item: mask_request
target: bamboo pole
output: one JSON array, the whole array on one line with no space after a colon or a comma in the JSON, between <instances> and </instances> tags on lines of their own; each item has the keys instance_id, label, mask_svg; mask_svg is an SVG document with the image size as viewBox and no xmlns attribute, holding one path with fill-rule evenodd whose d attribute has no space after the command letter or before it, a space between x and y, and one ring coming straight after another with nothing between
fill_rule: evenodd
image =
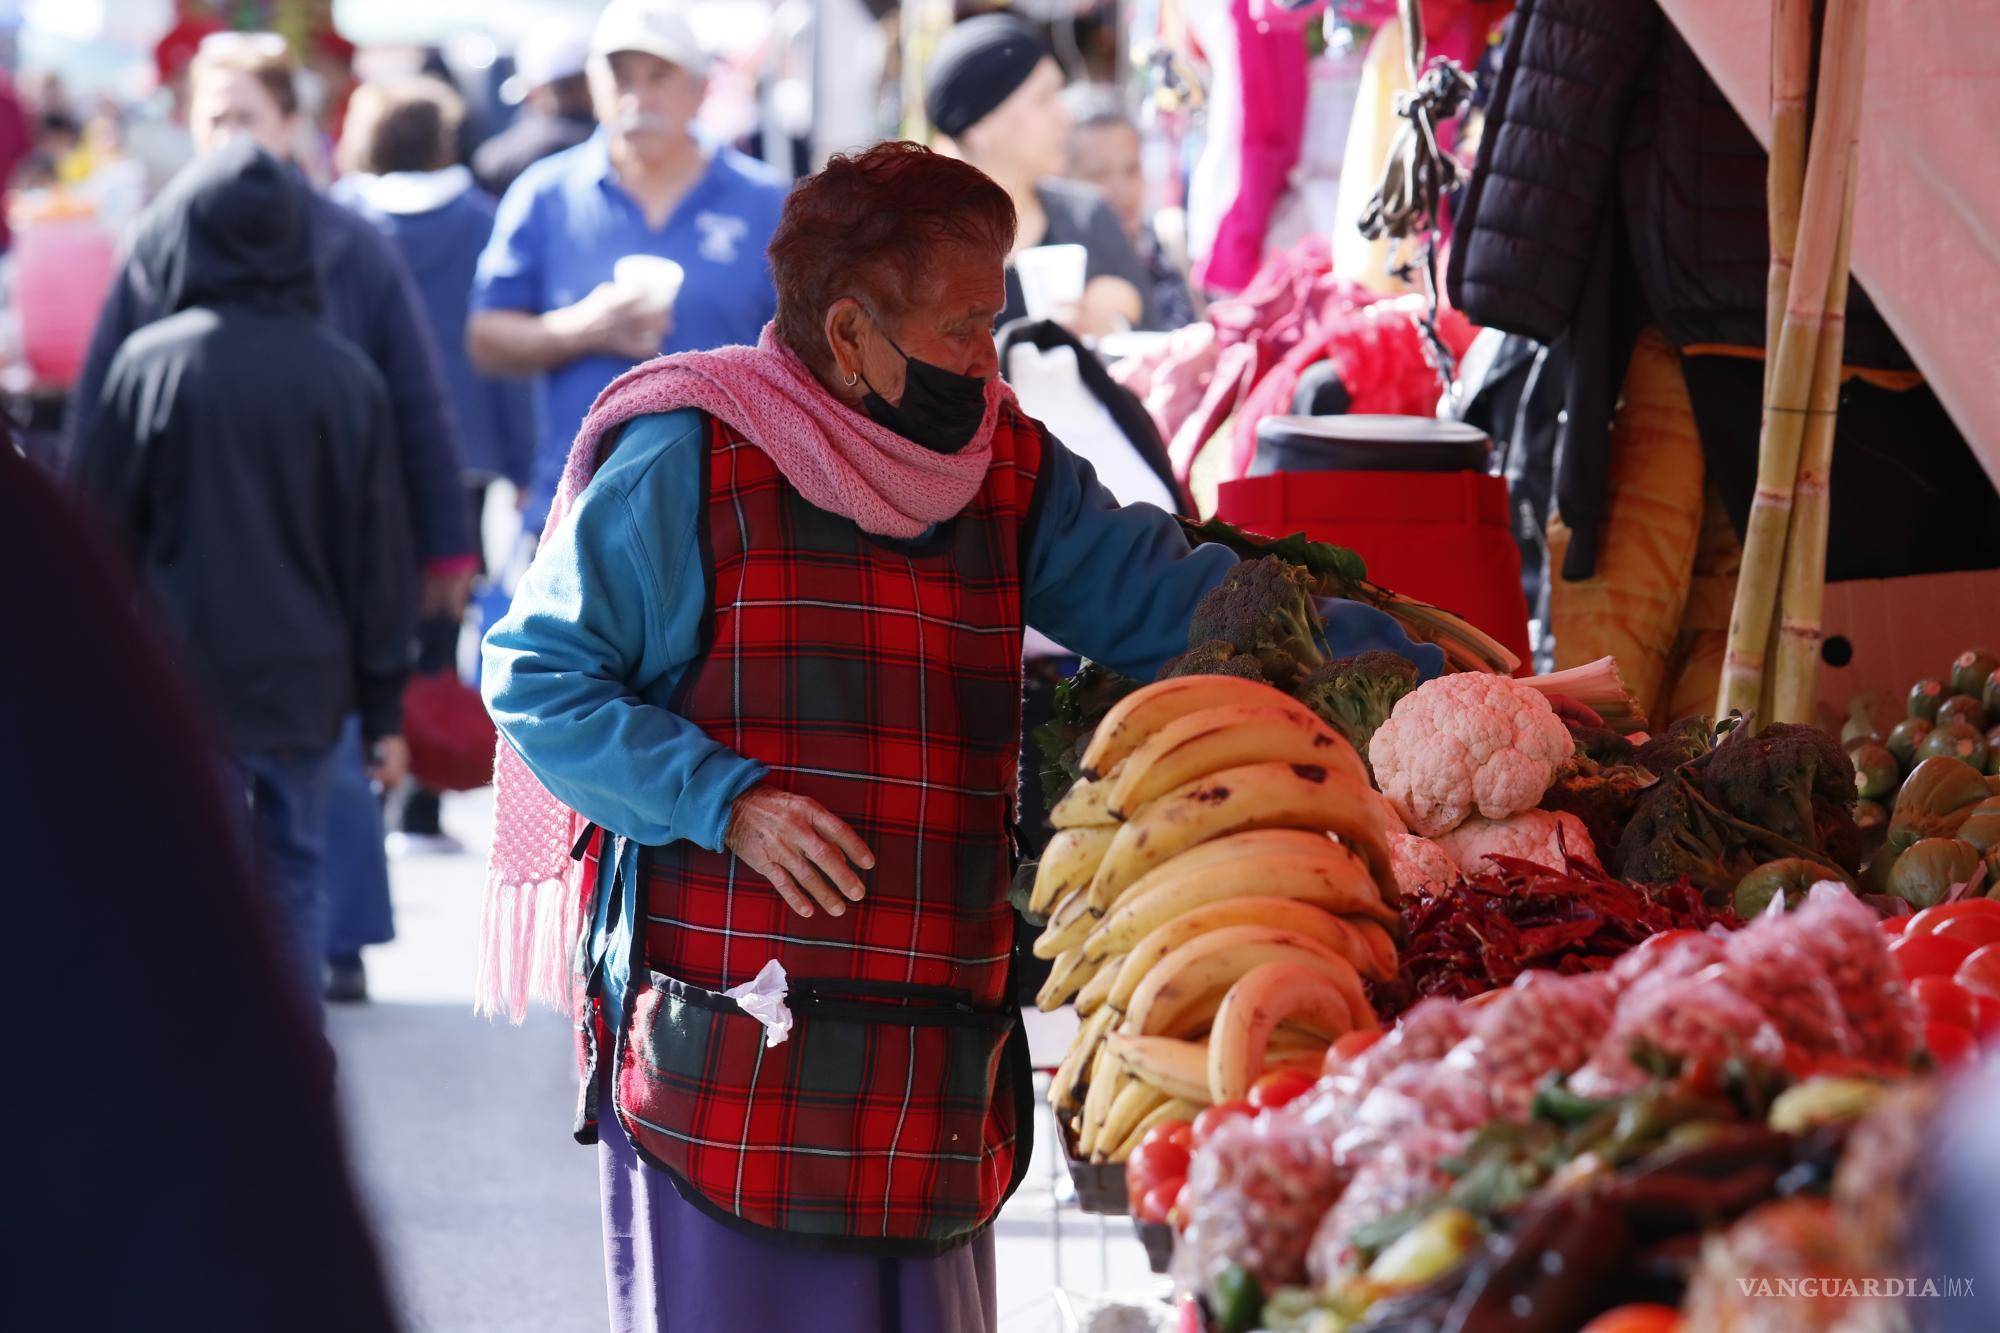
<instances>
[{"instance_id":1,"label":"bamboo pole","mask_svg":"<svg viewBox=\"0 0 2000 1333\"><path fill-rule=\"evenodd\" d=\"M1772 722L1811 723L1816 716L1829 518L1829 485L1845 339L1854 184L1854 150L1850 146L1846 197L1813 376L1811 404L1802 442L1793 513L1782 576L1777 649L1768 680L1768 716Z\"/></svg>"},{"instance_id":2,"label":"bamboo pole","mask_svg":"<svg viewBox=\"0 0 2000 1333\"><path fill-rule=\"evenodd\" d=\"M1769 402L1771 374L1789 289L1801 207L1807 148L1807 106L1811 80L1812 0L1774 0L1771 36L1771 139L1767 173L1767 212L1770 234L1770 262L1767 281L1767 317L1763 402Z\"/></svg>"},{"instance_id":3,"label":"bamboo pole","mask_svg":"<svg viewBox=\"0 0 2000 1333\"><path fill-rule=\"evenodd\" d=\"M1745 540L1717 706L1719 714L1759 711L1765 692L1765 673L1792 510L1804 427L1811 400L1811 387L1847 189L1849 150L1857 131L1863 54L1860 43L1866 0L1829 0L1794 262L1763 416L1757 484Z\"/></svg>"}]
</instances>

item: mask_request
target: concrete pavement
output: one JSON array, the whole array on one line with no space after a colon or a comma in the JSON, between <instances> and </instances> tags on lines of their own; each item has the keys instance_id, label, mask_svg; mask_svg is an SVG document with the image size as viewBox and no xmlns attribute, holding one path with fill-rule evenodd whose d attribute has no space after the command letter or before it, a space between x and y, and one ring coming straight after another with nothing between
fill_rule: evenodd
<instances>
[{"instance_id":1,"label":"concrete pavement","mask_svg":"<svg viewBox=\"0 0 2000 1333\"><path fill-rule=\"evenodd\" d=\"M594 1155L568 1138L576 1090L566 1023L542 1012L520 1028L475 1019L470 1012L481 877L491 804L487 792L447 799L444 824L468 846L463 855L409 857L392 862L399 939L367 953L372 1002L331 1008L329 1031L339 1056L352 1151L397 1294L411 1333L598 1333L606 1327ZM996 1224L1002 1333L1053 1333L1073 1326L1070 1311L1108 1294L1146 1298L1162 1291L1125 1219L1103 1221L1078 1214L1052 1154L1045 1115L1029 1177ZM1061 1022L1033 1031L1037 1048L1059 1051L1065 1037Z\"/></svg>"}]
</instances>

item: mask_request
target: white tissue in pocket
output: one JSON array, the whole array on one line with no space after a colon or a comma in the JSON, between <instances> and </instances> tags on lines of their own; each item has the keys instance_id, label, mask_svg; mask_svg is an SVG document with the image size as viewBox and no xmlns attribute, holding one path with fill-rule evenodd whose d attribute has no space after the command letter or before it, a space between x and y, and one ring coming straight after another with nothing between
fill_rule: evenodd
<instances>
[{"instance_id":1,"label":"white tissue in pocket","mask_svg":"<svg viewBox=\"0 0 2000 1333\"><path fill-rule=\"evenodd\" d=\"M765 964L756 977L749 982L723 992L727 996L737 1001L744 1011L764 1025L766 1032L766 1047L774 1047L787 1039L794 1019L786 1003L788 980L784 968L778 960L772 959Z\"/></svg>"}]
</instances>

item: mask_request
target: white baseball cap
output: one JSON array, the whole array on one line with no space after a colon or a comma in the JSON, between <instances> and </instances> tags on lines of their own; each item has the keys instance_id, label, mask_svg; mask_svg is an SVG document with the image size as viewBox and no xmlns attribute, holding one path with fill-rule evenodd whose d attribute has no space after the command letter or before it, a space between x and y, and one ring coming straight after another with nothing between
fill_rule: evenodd
<instances>
[{"instance_id":1,"label":"white baseball cap","mask_svg":"<svg viewBox=\"0 0 2000 1333\"><path fill-rule=\"evenodd\" d=\"M697 73L705 73L709 60L686 17L686 6L673 0L611 0L600 16L590 44L590 56L604 58L621 51L635 51L654 56Z\"/></svg>"},{"instance_id":2,"label":"white baseball cap","mask_svg":"<svg viewBox=\"0 0 2000 1333\"><path fill-rule=\"evenodd\" d=\"M553 17L537 22L522 38L515 53L515 71L524 91L547 85L584 72L590 51L591 29L586 18Z\"/></svg>"}]
</instances>

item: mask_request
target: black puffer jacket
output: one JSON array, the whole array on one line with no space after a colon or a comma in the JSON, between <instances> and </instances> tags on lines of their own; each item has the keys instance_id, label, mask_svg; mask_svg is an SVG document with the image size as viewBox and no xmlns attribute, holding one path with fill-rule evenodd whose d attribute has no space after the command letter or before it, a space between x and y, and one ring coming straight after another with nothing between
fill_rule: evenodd
<instances>
[{"instance_id":1,"label":"black puffer jacket","mask_svg":"<svg viewBox=\"0 0 2000 1333\"><path fill-rule=\"evenodd\" d=\"M1656 324L1676 347L1763 347L1768 246L1763 149L1653 0L1521 0L1512 21L1491 94L1477 166L1457 209L1447 282L1453 302L1474 322L1549 343L1566 342L1572 371L1555 493L1574 533L1564 577L1583 578L1593 573L1610 421L1633 339L1644 324ZM1735 378L1730 369L1690 377L1705 447L1738 521L1749 500L1733 482L1754 462L1755 397L1735 438L1724 441L1713 425L1744 415L1731 382L1726 412L1709 380ZM1857 284L1850 301L1845 362L1875 369L1909 371L1913 363ZM1950 491L1962 477L1984 492L1963 442L1946 440L1926 458L1904 457L1905 475L1881 477L1886 484ZM1948 552L1846 554L1836 531L1833 570L1857 577L1965 565ZM1920 390L1881 417L1935 422ZM1851 429L1843 406L1843 442Z\"/></svg>"}]
</instances>

